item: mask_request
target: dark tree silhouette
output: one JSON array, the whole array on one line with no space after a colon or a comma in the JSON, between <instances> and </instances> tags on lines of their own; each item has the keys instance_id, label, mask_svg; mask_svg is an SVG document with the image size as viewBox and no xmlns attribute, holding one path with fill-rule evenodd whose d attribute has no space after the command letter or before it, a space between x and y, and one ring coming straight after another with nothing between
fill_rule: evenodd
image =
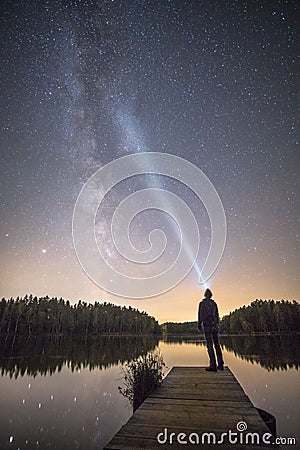
<instances>
[{"instance_id":1,"label":"dark tree silhouette","mask_svg":"<svg viewBox=\"0 0 300 450\"><path fill-rule=\"evenodd\" d=\"M239 308L223 317L220 323L220 333L225 334L240 334L263 333L295 333L300 332L300 306L298 302L281 300L282 301L266 300L256 300L249 305ZM164 334L173 335L178 335L199 334L196 320L195 322L184 322L180 323L172 322L167 322L161 325Z\"/></svg>"},{"instance_id":2,"label":"dark tree silhouette","mask_svg":"<svg viewBox=\"0 0 300 450\"><path fill-rule=\"evenodd\" d=\"M0 303L0 333L8 336L27 335L83 335L86 337L90 335L117 334L132 334L136 335L151 334L161 334L161 329L157 321L145 312L141 312L134 308L114 305L110 303L99 303L89 304L80 300L77 304L73 305L63 299L44 297L38 298L31 295L25 297L7 300L3 298Z\"/></svg>"},{"instance_id":3,"label":"dark tree silhouette","mask_svg":"<svg viewBox=\"0 0 300 450\"><path fill-rule=\"evenodd\" d=\"M261 333L295 333L300 331L300 307L299 303L295 301L291 302L289 301L259 300L257 299L248 306L244 306L223 317L220 324L220 332L224 334L238 334Z\"/></svg>"}]
</instances>

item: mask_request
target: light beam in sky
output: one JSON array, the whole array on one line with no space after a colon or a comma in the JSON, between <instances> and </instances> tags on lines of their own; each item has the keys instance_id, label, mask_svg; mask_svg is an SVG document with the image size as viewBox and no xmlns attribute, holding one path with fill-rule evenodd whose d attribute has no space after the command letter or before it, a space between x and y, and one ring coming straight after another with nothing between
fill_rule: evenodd
<instances>
[{"instance_id":1,"label":"light beam in sky","mask_svg":"<svg viewBox=\"0 0 300 450\"><path fill-rule=\"evenodd\" d=\"M124 147L135 152L149 152L149 148L145 143L145 138L140 125L137 120L134 116L129 107L126 110L125 107L119 103L116 111L115 118L118 125L122 131L122 136L124 140ZM205 289L208 288L208 280L203 283L202 272L199 264L197 260L196 260L193 266L198 276L198 283L204 287ZM162 176L158 175L154 175L155 182L157 189L164 189L164 187L160 181ZM186 245L184 248L184 250L192 261L193 258L191 249ZM177 224L172 219L172 226L176 234L178 234ZM150 166L152 162L148 161L148 166ZM166 208L171 205L166 205L165 204Z\"/></svg>"},{"instance_id":2,"label":"light beam in sky","mask_svg":"<svg viewBox=\"0 0 300 450\"><path fill-rule=\"evenodd\" d=\"M111 221L111 232L115 248L121 256L133 263L151 263L157 260L164 251L167 239L162 229L153 229L148 236L150 247L147 251L141 252L134 247L129 236L129 228L132 221L139 213L150 209L163 211L172 217L180 232L180 249L174 262L165 270L151 277L138 278L124 275L105 260L95 241L95 218L98 208L106 194L122 181L137 175L151 174L155 176L162 175L180 182L190 188L205 207L211 222L211 241L209 251L201 272L201 283L206 282L214 273L223 253L226 239L226 221L223 205L213 185L200 169L186 160L170 154L155 152L134 153L112 161L94 173L87 182L78 196L73 215L73 241L78 259L86 273L93 281L107 291L123 297L138 298L145 298L159 295L173 288L187 276L193 267L198 255L200 239L198 225L193 213L186 203L177 195L161 187L141 189L127 196L116 208ZM96 195L98 185L98 198Z\"/></svg>"}]
</instances>

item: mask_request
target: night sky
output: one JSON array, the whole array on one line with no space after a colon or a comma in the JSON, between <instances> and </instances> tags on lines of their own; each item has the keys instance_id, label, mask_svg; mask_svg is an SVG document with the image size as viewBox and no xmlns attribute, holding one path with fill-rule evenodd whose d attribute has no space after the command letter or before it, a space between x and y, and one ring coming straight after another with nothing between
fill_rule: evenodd
<instances>
[{"instance_id":1,"label":"night sky","mask_svg":"<svg viewBox=\"0 0 300 450\"><path fill-rule=\"evenodd\" d=\"M43 1L27 2L1 1L1 153L0 180L1 186L0 295L6 297L30 294L63 297L72 301L108 301L145 310L160 321L194 320L203 289L198 283L198 276L194 268L183 282L167 293L147 300L130 300L107 293L91 281L81 268L75 253L72 238L72 216L75 203L82 186L97 169L122 156L144 152L164 152L184 158L200 168L214 185L223 203L227 222L227 241L223 257L209 283L222 315L257 298L299 300L299 196L300 162L297 132L297 28L299 13L296 1L205 1L159 0ZM100 207L97 219L97 240L112 264L127 269L114 252L109 225L115 206L134 191L148 187L159 187L178 194L193 210L203 237L197 262L201 266L210 241L210 224L205 209L187 187L160 175L138 175L119 184ZM132 227L132 239L140 250L147 248L148 234L154 228L163 228L171 243L160 267L165 267L172 259L179 243L172 222L163 212L150 210L138 216ZM128 268L130 274L140 275L140 267Z\"/></svg>"}]
</instances>

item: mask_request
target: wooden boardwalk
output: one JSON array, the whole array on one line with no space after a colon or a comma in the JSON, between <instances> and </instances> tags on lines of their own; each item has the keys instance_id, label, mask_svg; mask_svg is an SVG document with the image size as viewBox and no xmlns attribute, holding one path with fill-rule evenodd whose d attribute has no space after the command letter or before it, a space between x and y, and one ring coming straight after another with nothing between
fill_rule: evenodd
<instances>
[{"instance_id":1,"label":"wooden boardwalk","mask_svg":"<svg viewBox=\"0 0 300 450\"><path fill-rule=\"evenodd\" d=\"M204 367L173 367L161 385L153 392L106 446L106 450L128 449L132 450L151 449L159 449L210 448L214 446L218 448L231 448L236 450L249 449L274 449L274 445L267 445L262 442L263 433L270 433L267 427L235 377L226 366L224 371L212 372L206 372ZM260 445L249 437L248 446L245 441L247 433L259 433ZM228 437L229 430L239 439L237 443L231 444ZM247 430L238 432L237 423L242 421L246 423ZM216 437L215 445L208 445L213 443L214 436L203 435L203 433L214 433ZM221 433L228 433L223 438L223 444L216 442L221 439ZM160 442L156 439L160 432ZM185 433L185 435L179 436L179 433ZM200 439L197 445L197 435ZM184 440L188 443L179 443ZM234 435L230 439L235 439Z\"/></svg>"}]
</instances>

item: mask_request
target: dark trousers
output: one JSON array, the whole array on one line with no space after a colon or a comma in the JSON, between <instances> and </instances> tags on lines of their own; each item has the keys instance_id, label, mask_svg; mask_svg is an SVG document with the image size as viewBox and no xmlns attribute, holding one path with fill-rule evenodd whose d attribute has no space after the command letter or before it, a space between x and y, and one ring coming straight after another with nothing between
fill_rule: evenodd
<instances>
[{"instance_id":1,"label":"dark trousers","mask_svg":"<svg viewBox=\"0 0 300 450\"><path fill-rule=\"evenodd\" d=\"M221 348L219 343L218 330L218 326L216 325L208 326L206 325L202 328L204 328L204 332L207 346L208 353L210 361L210 367L216 367L216 358L217 356L218 365L221 366L224 364ZM215 352L214 350L215 347ZM215 355L216 352L216 357Z\"/></svg>"}]
</instances>

